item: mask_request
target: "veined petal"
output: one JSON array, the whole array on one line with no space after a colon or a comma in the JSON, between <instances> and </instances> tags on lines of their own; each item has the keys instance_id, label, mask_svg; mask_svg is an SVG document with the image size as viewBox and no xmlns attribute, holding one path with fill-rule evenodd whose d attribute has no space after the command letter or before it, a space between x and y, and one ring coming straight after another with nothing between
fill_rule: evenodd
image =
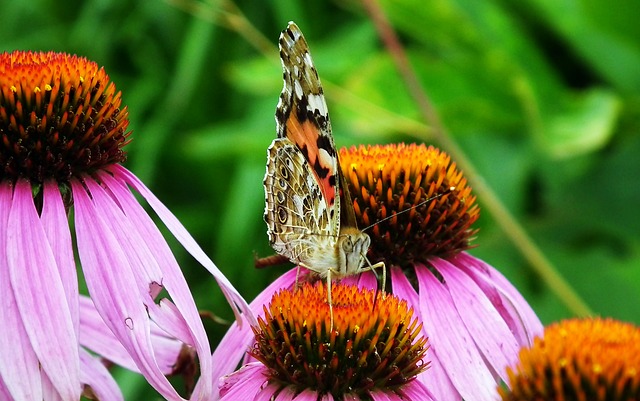
<instances>
[{"instance_id":1,"label":"veined petal","mask_svg":"<svg viewBox=\"0 0 640 401\"><path fill-rule=\"evenodd\" d=\"M462 398L448 376L447 373L439 359L437 347L433 344L429 335L431 322L424 321L422 330L429 339L430 345L426 359L430 362L430 366L428 370L418 375L417 379L421 381L433 394L435 400L461 400ZM416 311L420 311L419 296L418 294L400 268L391 267L391 278L393 293L400 298L406 300Z\"/></svg>"},{"instance_id":2,"label":"veined petal","mask_svg":"<svg viewBox=\"0 0 640 401\"><path fill-rule=\"evenodd\" d=\"M510 326L511 330L518 334L518 338L522 345L532 345L534 337L542 335L544 328L539 319L531 307L523 297L516 289L499 271L483 261L463 252L456 256L454 263L461 268L475 280L477 284L483 288L484 292L490 294L493 288L498 292L505 310L502 314L505 321L509 322L507 315L516 319L515 323Z\"/></svg>"},{"instance_id":3,"label":"veined petal","mask_svg":"<svg viewBox=\"0 0 640 401\"><path fill-rule=\"evenodd\" d=\"M12 394L5 399L33 400L39 401L43 398L42 393L41 378L39 370L39 364L28 338L18 310L9 280L3 278L0 283L0 320L3 324L3 331L0 337L0 380L2 384L0 394ZM9 278L9 269L7 257L7 230L0 230L0 276ZM0 187L0 205L11 205L13 190L10 185L3 183ZM7 227L9 218L10 207L2 206L0 210L0 227Z\"/></svg>"},{"instance_id":4,"label":"veined petal","mask_svg":"<svg viewBox=\"0 0 640 401\"><path fill-rule=\"evenodd\" d=\"M247 303L228 280L204 252L184 227L178 220L136 176L120 165L112 165L109 169L115 177L125 181L144 197L157 214L172 233L191 255L208 270L209 270L219 284L221 289L231 306L238 322L242 321L239 315L240 311L244 312L251 325L257 323Z\"/></svg>"},{"instance_id":5,"label":"veined petal","mask_svg":"<svg viewBox=\"0 0 640 401\"><path fill-rule=\"evenodd\" d=\"M86 351L82 350L80 356L81 371L82 373L81 378L82 382L90 386L93 393L96 395L99 400L119 401L124 399L119 387L109 372L99 359L95 358Z\"/></svg>"},{"instance_id":6,"label":"veined petal","mask_svg":"<svg viewBox=\"0 0 640 401\"><path fill-rule=\"evenodd\" d=\"M106 324L131 355L139 369L153 387L169 400L183 400L163 374L159 367L153 351L150 332L150 324L145 306L141 299L150 298L148 291L141 293L129 261L118 240L95 207L82 184L76 180L71 180L74 202L78 249L88 288L96 308Z\"/></svg>"},{"instance_id":7,"label":"veined petal","mask_svg":"<svg viewBox=\"0 0 640 401\"><path fill-rule=\"evenodd\" d=\"M305 399L303 397L297 398L296 395L296 391L292 387L289 386L282 388L276 397L274 401L290 401L296 399L296 398L301 401ZM263 390L257 398L261 400L268 401L270 398L273 399L273 397L267 398L270 391L265 391ZM275 382L272 387L276 387ZM267 390L269 387L270 383L267 387Z\"/></svg>"},{"instance_id":8,"label":"veined petal","mask_svg":"<svg viewBox=\"0 0 640 401\"><path fill-rule=\"evenodd\" d=\"M167 332L183 341L189 345L193 345L195 340L188 326L181 315L168 307L162 308L152 299L156 293L155 288L164 285L166 281L175 281L166 278L160 267L158 255L154 254L149 246L156 238L147 236L149 230L144 230L146 224L130 219L136 215L136 211L131 211L127 214L121 207L120 199L113 199L111 195L118 190L117 186L109 187L110 193L95 181L86 178L85 184L91 194L96 207L102 213L104 223L108 226L111 232L119 234L115 237L131 266L131 271L134 276L139 292L152 319L162 321L161 325ZM207 338L199 318L194 325L202 327L201 338ZM205 346L206 355L210 355L209 347ZM191 303L193 311L197 311L195 303ZM180 271L176 263L175 270ZM187 289L186 296L191 297ZM168 290L170 295L174 295Z\"/></svg>"},{"instance_id":9,"label":"veined petal","mask_svg":"<svg viewBox=\"0 0 640 401\"><path fill-rule=\"evenodd\" d=\"M406 397L406 399L415 400L434 401L439 399L433 397L431 393L420 381L415 381L403 387L402 392ZM443 398L440 400L444 400L448 398Z\"/></svg>"},{"instance_id":10,"label":"veined petal","mask_svg":"<svg viewBox=\"0 0 640 401\"><path fill-rule=\"evenodd\" d=\"M81 391L78 349L78 341L71 317L69 307L55 259L33 202L31 186L28 181L19 180L16 184L7 226L7 255L10 279L17 305L29 339L43 369L62 398L66 400L79 399Z\"/></svg>"},{"instance_id":11,"label":"veined petal","mask_svg":"<svg viewBox=\"0 0 640 401\"><path fill-rule=\"evenodd\" d=\"M41 379L38 358L33 350L20 316L9 280L3 279L0 283L0 293L4 295L0 296L0 319L3 323L3 331L0 337L0 378L4 383L6 391L12 395L5 399L11 399L40 401L43 399ZM4 262L0 267L4 276L8 275L8 266ZM0 238L0 244L6 243ZM2 249L7 249L5 244ZM4 236L1 232L0 237Z\"/></svg>"},{"instance_id":12,"label":"veined petal","mask_svg":"<svg viewBox=\"0 0 640 401\"><path fill-rule=\"evenodd\" d=\"M216 348L211 358L213 366L213 379L214 381L234 371L247 352L253 341L254 334L250 326L245 324L240 326L237 322L234 322ZM297 268L293 268L273 282L264 290L251 302L250 307L256 316L263 313L262 307L269 302L276 291L282 288L290 288L295 282L297 272Z\"/></svg>"},{"instance_id":13,"label":"veined petal","mask_svg":"<svg viewBox=\"0 0 640 401\"><path fill-rule=\"evenodd\" d=\"M221 394L220 400L236 401L237 400L256 400L256 395L261 393L261 389L266 380L265 374L266 368L260 363L255 362L244 366L239 370L228 376L220 379L219 390Z\"/></svg>"},{"instance_id":14,"label":"veined petal","mask_svg":"<svg viewBox=\"0 0 640 401\"><path fill-rule=\"evenodd\" d=\"M85 347L95 352L102 357L116 364L136 372L140 372L130 355L106 325L98 313L90 297L80 296L80 315L81 319L80 332L80 344ZM166 333L157 327L151 321L151 338L157 362L164 375L172 374L183 345L181 341L167 337Z\"/></svg>"},{"instance_id":15,"label":"veined petal","mask_svg":"<svg viewBox=\"0 0 640 401\"><path fill-rule=\"evenodd\" d=\"M417 265L415 269L419 285L421 312L424 322L429 322L429 341L440 357L440 361L449 373L449 377L465 400L472 401L480 400L487 401L494 400L495 396L494 392L495 382L487 367L481 354L474 343L474 339L468 331L460 315L451 311L455 311L455 305L449 290L447 283L441 283L425 266Z\"/></svg>"},{"instance_id":16,"label":"veined petal","mask_svg":"<svg viewBox=\"0 0 640 401\"><path fill-rule=\"evenodd\" d=\"M78 282L78 278L67 214L65 210L61 194L57 184L52 181L44 182L43 206L40 219L55 259L59 274L67 301L72 323L77 335L79 330L78 301L79 291Z\"/></svg>"},{"instance_id":17,"label":"veined petal","mask_svg":"<svg viewBox=\"0 0 640 401\"><path fill-rule=\"evenodd\" d=\"M473 340L488 362L503 380L507 380L506 368L517 360L519 348L518 342L505 322L483 292L467 274L443 259L434 258L432 262L434 266L442 275L446 283L457 310L469 333L473 333Z\"/></svg>"}]
</instances>

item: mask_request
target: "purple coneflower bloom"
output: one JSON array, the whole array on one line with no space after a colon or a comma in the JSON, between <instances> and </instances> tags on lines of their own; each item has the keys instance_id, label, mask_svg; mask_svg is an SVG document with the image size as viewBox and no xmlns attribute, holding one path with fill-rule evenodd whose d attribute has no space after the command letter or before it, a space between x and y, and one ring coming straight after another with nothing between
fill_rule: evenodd
<instances>
[{"instance_id":1,"label":"purple coneflower bloom","mask_svg":"<svg viewBox=\"0 0 640 401\"><path fill-rule=\"evenodd\" d=\"M463 176L450 161L449 156L432 147L404 144L346 149L340 151L341 171L346 177L360 228L372 227L366 230L372 241L369 256L370 262L384 261L391 274L391 293L408 302L424 323L423 335L429 338L430 349L427 358L431 368L417 376L438 400L482 401L495 399L495 384L507 379L506 368L516 360L519 348L531 344L534 336L542 333L542 324L522 296L496 269L465 252L475 231L469 227L477 219L479 210ZM243 356L241 340L246 350L253 341L248 328L233 326L214 354L214 359L221 364L214 372L221 375L227 374ZM251 305L256 314L272 293L279 288L292 288L296 281L294 268L267 288ZM375 288L377 283L372 273L368 272L354 278L346 278L347 283L355 281L362 287ZM231 351L227 344L234 344Z\"/></svg>"},{"instance_id":2,"label":"purple coneflower bloom","mask_svg":"<svg viewBox=\"0 0 640 401\"><path fill-rule=\"evenodd\" d=\"M0 245L0 320L3 324L0 339L0 398L26 400L78 400L83 392L108 400L120 400L123 396L98 357L102 357L140 372L163 397L170 400L184 400L164 375L172 373L179 357L186 355L198 356L201 375L212 375L211 354L206 334L190 291L175 259L155 224L136 199L130 187L145 198L169 229L190 253L213 274L238 316L239 310L248 311L246 303L176 219L134 175L119 164L126 159L122 147L128 143L128 109L120 107L121 96L102 68L83 58L57 53L16 52L0 54ZM190 399L209 399L213 389L211 380L198 380ZM91 299L79 294L76 264L81 266ZM69 216L73 216L75 242L71 235ZM156 299L162 289L172 298Z\"/></svg>"},{"instance_id":3,"label":"purple coneflower bloom","mask_svg":"<svg viewBox=\"0 0 640 401\"><path fill-rule=\"evenodd\" d=\"M427 339L420 335L421 327L407 303L391 295L386 296L369 289L359 289L353 285L335 284L332 289L333 311L333 330L325 283L319 281L314 285L307 283L297 290L283 289L274 294L258 323L253 329L256 340L248 355L255 361L249 361L238 371L220 380L221 400L247 400L268 399L309 401L342 399L355 400L365 399L380 400L433 400L431 394L421 382L415 379L417 374L427 369L428 365L423 359L427 350Z\"/></svg>"}]
</instances>

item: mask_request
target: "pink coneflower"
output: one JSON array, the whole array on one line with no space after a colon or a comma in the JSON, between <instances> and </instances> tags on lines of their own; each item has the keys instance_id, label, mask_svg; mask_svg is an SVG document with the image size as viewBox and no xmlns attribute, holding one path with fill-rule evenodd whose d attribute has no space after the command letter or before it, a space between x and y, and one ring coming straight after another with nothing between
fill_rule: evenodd
<instances>
[{"instance_id":1,"label":"pink coneflower","mask_svg":"<svg viewBox=\"0 0 640 401\"><path fill-rule=\"evenodd\" d=\"M414 380L417 374L427 369L428 365L424 360L428 340L420 335L421 327L407 303L394 296L383 296L379 292L374 304L375 291L339 284L332 287L333 311L333 330L331 330L331 316L325 283L307 284L298 289L278 291L264 309L264 315L253 329L256 341L249 353L256 361L248 363L235 373L221 379L221 400L237 400L268 399L308 401L342 399L404 400L411 399L431 401L431 395L421 382Z\"/></svg>"},{"instance_id":2,"label":"pink coneflower","mask_svg":"<svg viewBox=\"0 0 640 401\"><path fill-rule=\"evenodd\" d=\"M494 400L496 383L506 379L506 368L516 360L519 348L531 344L533 337L542 332L542 325L528 304L512 285L494 268L463 251L469 248L469 239L476 233L470 226L477 219L479 210L464 177L446 154L432 147L402 144L344 149L340 152L342 172L346 177L360 229L374 225L365 231L371 236L370 262L384 261L390 272L392 293L407 301L424 323L423 335L429 338L430 350L428 356L431 368L417 377L431 391L435 399L477 401ZM243 356L242 340L246 349L252 341L247 328L239 329L234 325L213 355L220 364L214 371L217 375L227 374ZM251 304L257 314L271 293L280 288L292 288L296 281L295 269L277 280ZM343 280L374 289L377 283L371 272ZM437 195L442 195L429 202L423 202Z\"/></svg>"},{"instance_id":3,"label":"pink coneflower","mask_svg":"<svg viewBox=\"0 0 640 401\"><path fill-rule=\"evenodd\" d=\"M383 259L391 271L391 289L394 294L407 300L425 322L424 333L430 340L432 369L419 377L438 399L476 401L493 400L495 384L506 377L506 367L516 360L519 347L530 344L534 336L542 332L542 325L528 304L512 285L494 268L463 251L469 247L469 239L476 233L470 226L478 217L479 211L466 180L447 154L433 147L402 144L342 149L340 153L342 169L348 181L360 227L366 227L389 216L393 217L373 226L369 233L372 240L370 255L372 262ZM444 195L425 204L420 203L443 192Z\"/></svg>"},{"instance_id":4,"label":"pink coneflower","mask_svg":"<svg viewBox=\"0 0 640 401\"><path fill-rule=\"evenodd\" d=\"M127 108L121 108L121 96L102 68L83 58L57 53L16 52L0 54L0 270L0 281L2 334L0 338L0 396L4 399L29 400L78 400L83 392L108 400L122 399L122 395L97 356L103 356L140 372L163 397L172 400L183 399L164 375L171 373L178 357L193 355L199 357L201 374L208 377L212 371L208 341L192 296L175 259L155 224L136 199L130 188L142 195L185 248L213 274L236 312L247 309L244 301L175 218L134 175L119 164L125 160L123 149L129 138ZM199 380L193 390L192 399L208 399L213 390L211 380ZM91 299L79 295L76 264L81 265ZM68 216L72 216L75 235L73 239ZM172 298L157 298L161 290Z\"/></svg>"},{"instance_id":5,"label":"pink coneflower","mask_svg":"<svg viewBox=\"0 0 640 401\"><path fill-rule=\"evenodd\" d=\"M503 401L553 401L576 400L603 401L624 401L640 399L640 327L611 319L595 318L565 320L551 325L545 328L544 335L535 339L533 345L522 349L517 363L508 369L510 388L500 387L499 391Z\"/></svg>"}]
</instances>

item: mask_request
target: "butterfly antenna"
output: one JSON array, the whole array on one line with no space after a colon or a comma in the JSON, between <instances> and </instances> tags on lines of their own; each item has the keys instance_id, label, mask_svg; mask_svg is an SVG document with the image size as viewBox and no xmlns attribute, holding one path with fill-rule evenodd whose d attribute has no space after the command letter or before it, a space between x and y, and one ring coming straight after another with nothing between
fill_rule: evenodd
<instances>
[{"instance_id":1,"label":"butterfly antenna","mask_svg":"<svg viewBox=\"0 0 640 401\"><path fill-rule=\"evenodd\" d=\"M436 199L437 199L454 191L457 188L454 186L452 186L443 192L435 195L417 204L412 206L409 208L396 213L377 221L361 230L363 232L385 221L393 218L399 215L403 214L419 207Z\"/></svg>"}]
</instances>

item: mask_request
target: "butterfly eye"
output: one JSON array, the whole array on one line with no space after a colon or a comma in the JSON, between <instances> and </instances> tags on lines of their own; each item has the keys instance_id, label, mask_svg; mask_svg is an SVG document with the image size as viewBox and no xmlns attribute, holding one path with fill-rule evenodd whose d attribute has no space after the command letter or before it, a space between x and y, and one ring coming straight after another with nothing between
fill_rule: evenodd
<instances>
[{"instance_id":1,"label":"butterfly eye","mask_svg":"<svg viewBox=\"0 0 640 401\"><path fill-rule=\"evenodd\" d=\"M342 246L345 251L351 251L353 248L353 243L350 237L346 237L342 243Z\"/></svg>"}]
</instances>

